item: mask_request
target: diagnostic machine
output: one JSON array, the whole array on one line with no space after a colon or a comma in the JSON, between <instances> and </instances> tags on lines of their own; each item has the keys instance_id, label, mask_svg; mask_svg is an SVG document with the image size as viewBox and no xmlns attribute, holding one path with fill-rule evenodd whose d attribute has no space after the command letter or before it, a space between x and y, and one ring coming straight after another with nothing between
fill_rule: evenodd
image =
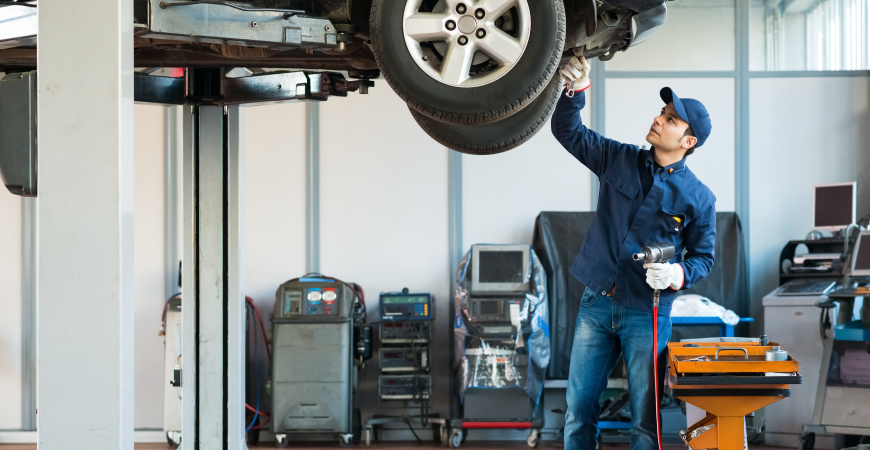
<instances>
[{"instance_id":1,"label":"diagnostic machine","mask_svg":"<svg viewBox=\"0 0 870 450\"><path fill-rule=\"evenodd\" d=\"M432 294L402 293L381 293L379 301L381 341L383 345L379 352L381 373L379 380L379 395L382 400L411 400L427 402L431 394L431 380L429 374L429 342L431 338L430 327L432 316Z\"/></svg>"},{"instance_id":2,"label":"diagnostic machine","mask_svg":"<svg viewBox=\"0 0 870 450\"><path fill-rule=\"evenodd\" d=\"M358 443L361 433L361 419L359 410L353 407L353 393L355 374L354 318L361 298L356 286L336 279L323 277L304 277L288 281L277 289L272 321L272 413L271 430L275 435L276 445L281 449L289 444L288 435L309 435L313 437L337 438L341 446L349 446L353 441Z\"/></svg>"},{"instance_id":3,"label":"diagnostic machine","mask_svg":"<svg viewBox=\"0 0 870 450\"><path fill-rule=\"evenodd\" d=\"M447 420L428 412L428 402L432 395L432 385L430 373L430 344L432 329L431 323L434 315L432 294L426 293L412 293L406 288L401 292L381 293L379 299L379 327L381 347L379 351L379 363L381 374L378 381L378 392L380 400L390 402L407 402L404 407L409 408L413 404L419 404L421 414L415 415L406 414L393 416L378 415L365 421L365 443L368 448L373 440L378 441L383 425L395 423L404 423L413 430L412 422L419 420L423 428L431 426L435 428L435 433L446 441Z\"/></svg>"}]
</instances>

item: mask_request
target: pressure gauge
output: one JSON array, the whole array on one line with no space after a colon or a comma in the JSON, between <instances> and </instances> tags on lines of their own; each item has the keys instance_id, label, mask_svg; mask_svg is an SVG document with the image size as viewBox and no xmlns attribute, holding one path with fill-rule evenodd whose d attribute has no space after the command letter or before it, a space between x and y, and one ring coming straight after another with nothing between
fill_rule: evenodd
<instances>
[{"instance_id":1,"label":"pressure gauge","mask_svg":"<svg viewBox=\"0 0 870 450\"><path fill-rule=\"evenodd\" d=\"M331 304L336 300L337 296L336 292L333 290L326 290L323 294L323 299L325 303Z\"/></svg>"},{"instance_id":2,"label":"pressure gauge","mask_svg":"<svg viewBox=\"0 0 870 450\"><path fill-rule=\"evenodd\" d=\"M309 302L313 304L315 304L319 303L322 297L321 291L317 290L310 290L307 297Z\"/></svg>"}]
</instances>

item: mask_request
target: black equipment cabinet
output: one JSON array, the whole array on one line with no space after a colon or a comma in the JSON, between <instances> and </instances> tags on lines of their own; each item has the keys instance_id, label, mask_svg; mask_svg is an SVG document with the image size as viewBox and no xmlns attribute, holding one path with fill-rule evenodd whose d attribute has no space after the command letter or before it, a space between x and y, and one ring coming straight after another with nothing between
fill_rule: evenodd
<instances>
[{"instance_id":1,"label":"black equipment cabinet","mask_svg":"<svg viewBox=\"0 0 870 450\"><path fill-rule=\"evenodd\" d=\"M794 279L835 278L842 276L845 270L843 256L845 246L842 238L825 238L813 240L794 240L790 241L784 246L779 259L779 284L782 285ZM840 254L839 264L835 264L832 271L820 272L790 272L787 268L793 264L796 249L801 245L805 245L811 254Z\"/></svg>"}]
</instances>

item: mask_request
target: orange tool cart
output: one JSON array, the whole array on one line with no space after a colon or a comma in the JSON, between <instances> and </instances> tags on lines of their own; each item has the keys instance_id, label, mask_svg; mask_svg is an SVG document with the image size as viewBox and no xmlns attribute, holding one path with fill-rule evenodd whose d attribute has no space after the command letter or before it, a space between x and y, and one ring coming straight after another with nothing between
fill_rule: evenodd
<instances>
[{"instance_id":1,"label":"orange tool cart","mask_svg":"<svg viewBox=\"0 0 870 450\"><path fill-rule=\"evenodd\" d=\"M667 386L672 395L707 412L706 417L680 433L684 442L692 449L743 450L744 446L745 415L790 396L790 384L801 384L801 377L798 372L798 362L785 352L779 344L767 341L765 337L757 342L720 342L668 343L669 361Z\"/></svg>"}]
</instances>

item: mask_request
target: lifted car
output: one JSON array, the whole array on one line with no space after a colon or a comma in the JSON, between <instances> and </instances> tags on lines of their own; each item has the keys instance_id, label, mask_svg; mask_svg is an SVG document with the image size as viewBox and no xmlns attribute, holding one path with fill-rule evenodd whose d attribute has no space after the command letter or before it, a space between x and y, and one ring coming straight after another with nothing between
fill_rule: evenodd
<instances>
[{"instance_id":1,"label":"lifted car","mask_svg":"<svg viewBox=\"0 0 870 450\"><path fill-rule=\"evenodd\" d=\"M664 0L260 0L238 1L202 0L134 0L135 67L145 68L178 67L195 68L248 68L256 74L261 68L346 71L351 79L373 79L381 75L407 104L416 121L433 138L452 149L466 153L489 154L509 150L528 140L550 117L561 89L557 69L578 50L588 58L607 60L652 36L664 23L667 12ZM36 69L36 37L6 25L0 31L0 72L18 72ZM0 1L0 22L35 20L35 1L23 0L18 2Z\"/></svg>"}]
</instances>

